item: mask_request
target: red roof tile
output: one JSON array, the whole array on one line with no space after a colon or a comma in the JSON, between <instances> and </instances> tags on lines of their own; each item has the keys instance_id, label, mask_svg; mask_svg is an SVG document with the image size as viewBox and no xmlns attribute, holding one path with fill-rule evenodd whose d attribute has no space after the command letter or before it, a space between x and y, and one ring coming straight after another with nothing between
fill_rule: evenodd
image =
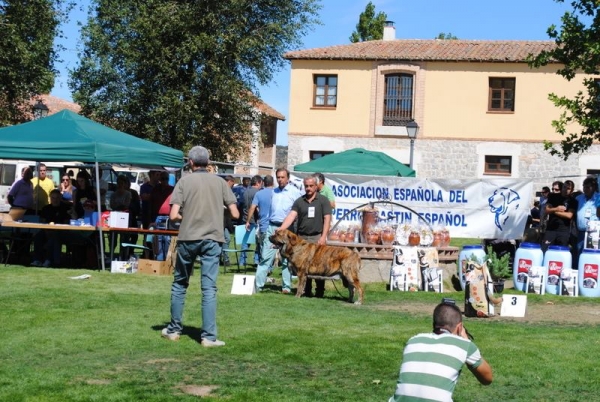
<instances>
[{"instance_id":1,"label":"red roof tile","mask_svg":"<svg viewBox=\"0 0 600 402\"><path fill-rule=\"evenodd\" d=\"M260 99L256 99L255 106L260 112L270 117L276 118L276 119L280 120L285 121L285 116L269 105Z\"/></svg>"},{"instance_id":2,"label":"red roof tile","mask_svg":"<svg viewBox=\"0 0 600 402\"><path fill-rule=\"evenodd\" d=\"M501 41L479 40L446 40L434 39L432 40L380 40L287 52L283 57L290 60L298 59L315 60L394 60L427 61L457 61L494 62L525 62L528 54L537 54L543 50L551 50L556 46L554 41Z\"/></svg>"},{"instance_id":3,"label":"red roof tile","mask_svg":"<svg viewBox=\"0 0 600 402\"><path fill-rule=\"evenodd\" d=\"M54 114L64 109L67 109L75 113L79 113L81 109L80 105L48 94L44 94L37 96L33 97L30 101L31 106L34 106L40 98L44 104L48 107L49 111L49 115Z\"/></svg>"}]
</instances>

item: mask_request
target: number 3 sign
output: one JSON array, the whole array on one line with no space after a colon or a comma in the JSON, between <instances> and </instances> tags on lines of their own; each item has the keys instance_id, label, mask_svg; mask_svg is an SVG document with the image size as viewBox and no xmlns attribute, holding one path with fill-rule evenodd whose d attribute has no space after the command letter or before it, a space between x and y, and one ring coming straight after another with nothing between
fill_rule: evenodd
<instances>
[{"instance_id":1,"label":"number 3 sign","mask_svg":"<svg viewBox=\"0 0 600 402\"><path fill-rule=\"evenodd\" d=\"M255 288L254 281L255 283L255 276L251 275L241 275L235 274L233 280L232 288L231 290L231 294L246 295L253 295Z\"/></svg>"},{"instance_id":2,"label":"number 3 sign","mask_svg":"<svg viewBox=\"0 0 600 402\"><path fill-rule=\"evenodd\" d=\"M527 305L527 295L508 295L504 294L503 299L500 315L502 316L517 317L524 317Z\"/></svg>"}]
</instances>

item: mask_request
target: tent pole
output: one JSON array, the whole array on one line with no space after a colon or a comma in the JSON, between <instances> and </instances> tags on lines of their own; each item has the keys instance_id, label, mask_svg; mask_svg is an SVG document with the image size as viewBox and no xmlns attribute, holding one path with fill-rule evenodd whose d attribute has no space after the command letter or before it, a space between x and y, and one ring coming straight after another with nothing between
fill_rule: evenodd
<instances>
[{"instance_id":1,"label":"tent pole","mask_svg":"<svg viewBox=\"0 0 600 402\"><path fill-rule=\"evenodd\" d=\"M103 272L105 269L104 246L104 241L102 229L102 221L101 223L102 215L101 209L100 178L99 164L97 160L95 163L95 170L97 197L97 203L98 223L99 235L101 267Z\"/></svg>"}]
</instances>

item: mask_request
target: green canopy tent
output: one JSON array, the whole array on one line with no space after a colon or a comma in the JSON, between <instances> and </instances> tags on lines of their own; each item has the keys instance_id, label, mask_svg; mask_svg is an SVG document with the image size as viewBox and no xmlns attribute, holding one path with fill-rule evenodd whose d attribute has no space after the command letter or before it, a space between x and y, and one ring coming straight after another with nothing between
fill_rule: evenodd
<instances>
[{"instance_id":1,"label":"green canopy tent","mask_svg":"<svg viewBox=\"0 0 600 402\"><path fill-rule=\"evenodd\" d=\"M42 161L76 161L95 164L96 176L96 189L100 189L99 172L99 163L114 163L129 164L138 166L179 168L183 166L183 155L182 151L148 141L110 128L67 110L63 110L48 117L14 126L0 128L0 158ZM98 216L100 216L100 191L97 191ZM104 244L100 241L100 253L104 254ZM101 258L102 269L105 270L104 258ZM99 233L102 239L102 227Z\"/></svg>"},{"instance_id":2,"label":"green canopy tent","mask_svg":"<svg viewBox=\"0 0 600 402\"><path fill-rule=\"evenodd\" d=\"M0 129L0 158L33 160L40 161L76 161L94 163L118 163L142 166L183 167L183 155L182 151L148 141L113 129L93 121L68 110L64 110L45 118Z\"/></svg>"},{"instance_id":3,"label":"green canopy tent","mask_svg":"<svg viewBox=\"0 0 600 402\"><path fill-rule=\"evenodd\" d=\"M416 174L414 170L382 152L370 151L360 148L355 148L349 150L324 156L315 160L294 166L294 171L299 172L314 172L329 173L348 174L371 175L408 177L415 177Z\"/></svg>"}]
</instances>

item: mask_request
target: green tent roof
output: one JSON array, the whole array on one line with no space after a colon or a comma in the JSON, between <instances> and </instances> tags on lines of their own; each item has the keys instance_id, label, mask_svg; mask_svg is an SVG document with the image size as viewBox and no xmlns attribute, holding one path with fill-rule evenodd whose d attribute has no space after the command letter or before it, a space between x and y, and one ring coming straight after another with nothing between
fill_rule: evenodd
<instances>
[{"instance_id":1,"label":"green tent roof","mask_svg":"<svg viewBox=\"0 0 600 402\"><path fill-rule=\"evenodd\" d=\"M93 121L68 110L63 110L48 117L25 123L0 129L0 158L33 160L38 161L70 161L129 164L139 166L181 167L184 161L182 151L148 141L113 129Z\"/></svg>"},{"instance_id":2,"label":"green tent roof","mask_svg":"<svg viewBox=\"0 0 600 402\"><path fill-rule=\"evenodd\" d=\"M315 160L294 166L294 171L301 172L314 172L329 173L348 174L371 175L411 177L415 177L416 174L414 170L382 152L370 151L360 148L355 148L349 150L324 156Z\"/></svg>"}]
</instances>

